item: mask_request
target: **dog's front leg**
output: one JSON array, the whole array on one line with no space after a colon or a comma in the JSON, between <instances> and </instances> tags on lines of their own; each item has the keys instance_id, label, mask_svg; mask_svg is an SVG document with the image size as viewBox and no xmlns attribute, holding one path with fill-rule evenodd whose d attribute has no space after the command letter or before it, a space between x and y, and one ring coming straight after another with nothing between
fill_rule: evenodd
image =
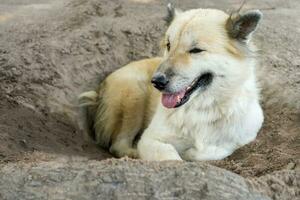
<instances>
[{"instance_id":1,"label":"dog's front leg","mask_svg":"<svg viewBox=\"0 0 300 200\"><path fill-rule=\"evenodd\" d=\"M180 156L175 147L171 144L170 139L175 137L174 132L168 127L164 113L165 111L158 107L157 111L153 118L153 119L147 129L144 131L140 140L138 143L138 153L140 158L146 160L154 160L158 161L167 160L182 160Z\"/></svg>"},{"instance_id":2,"label":"dog's front leg","mask_svg":"<svg viewBox=\"0 0 300 200\"><path fill-rule=\"evenodd\" d=\"M182 160L174 146L170 144L162 142L158 140L150 138L144 137L142 137L138 144L138 152L141 159L146 160L160 161L165 160Z\"/></svg>"}]
</instances>

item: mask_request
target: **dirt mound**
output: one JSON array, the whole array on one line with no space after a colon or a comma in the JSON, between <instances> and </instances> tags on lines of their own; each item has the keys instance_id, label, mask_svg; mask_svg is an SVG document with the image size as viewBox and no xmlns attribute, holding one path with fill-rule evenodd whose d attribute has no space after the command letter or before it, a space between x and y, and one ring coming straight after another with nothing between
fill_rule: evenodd
<instances>
[{"instance_id":1,"label":"dirt mound","mask_svg":"<svg viewBox=\"0 0 300 200\"><path fill-rule=\"evenodd\" d=\"M90 142L83 139L82 133L78 128L77 119L76 96L87 88L92 88L111 72L130 61L159 55L159 42L166 28L162 19L165 14L166 1L118 0L114 1L104 0L40 1L30 0L24 1L18 0L10 1L6 0L0 3L0 83L0 141L0 162L4 165L14 162L20 165L25 162L51 161L64 156L81 156L89 159L100 160L110 157L108 153L98 148ZM264 127L255 141L237 151L227 159L210 163L245 176L256 177L283 169L296 170L299 174L300 136L300 61L299 17L300 1L285 1L281 0L267 1L256 0L247 3L245 9L255 8L263 10L264 18L256 37L257 42L262 50L261 54L262 66L258 69L263 93L262 102L265 114ZM227 2L188 0L183 2L177 0L177 6L184 9L199 7L210 7L228 10L238 6L240 2L232 1Z\"/></svg>"},{"instance_id":2,"label":"dirt mound","mask_svg":"<svg viewBox=\"0 0 300 200\"><path fill-rule=\"evenodd\" d=\"M6 114L0 116L3 123L0 128L0 137L6 144L0 147L0 153L3 162L22 159L24 152L40 151L50 153L68 153L76 155L80 153L87 155L94 154L101 160L101 152L89 143L84 142L82 135L78 130L76 120L76 97L86 88L90 88L101 80L108 74L122 65L136 59L150 57L158 52L158 42L164 28L160 15L143 15L146 5L137 3L102 1L72 1L66 2L54 1L37 4L33 1L29 3L21 4L21 1L3 4L0 8L15 7L2 15L1 42L0 48L1 80L1 111ZM139 18L135 16L144 16Z\"/></svg>"}]
</instances>

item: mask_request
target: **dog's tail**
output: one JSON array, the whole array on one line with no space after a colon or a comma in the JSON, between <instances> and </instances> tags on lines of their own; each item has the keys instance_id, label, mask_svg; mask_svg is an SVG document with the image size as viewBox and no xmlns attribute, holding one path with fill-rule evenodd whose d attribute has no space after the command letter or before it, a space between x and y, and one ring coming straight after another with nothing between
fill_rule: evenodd
<instances>
[{"instance_id":1,"label":"dog's tail","mask_svg":"<svg viewBox=\"0 0 300 200\"><path fill-rule=\"evenodd\" d=\"M85 133L94 141L96 140L95 134L94 123L94 119L96 111L97 111L98 95L95 91L87 91L89 92L85 92L79 95L78 99L79 101L79 123L78 121L81 130Z\"/></svg>"},{"instance_id":2,"label":"dog's tail","mask_svg":"<svg viewBox=\"0 0 300 200\"><path fill-rule=\"evenodd\" d=\"M110 99L112 99L113 93L110 96L110 92L106 92L106 88L104 83L102 83L99 90L99 94L95 91L90 91L82 93L79 97L80 113L80 120L79 124L81 128L92 140L100 146L104 148L108 148L110 147L113 135L116 128L116 117L113 117L116 115L117 109L115 106L110 106Z\"/></svg>"}]
</instances>

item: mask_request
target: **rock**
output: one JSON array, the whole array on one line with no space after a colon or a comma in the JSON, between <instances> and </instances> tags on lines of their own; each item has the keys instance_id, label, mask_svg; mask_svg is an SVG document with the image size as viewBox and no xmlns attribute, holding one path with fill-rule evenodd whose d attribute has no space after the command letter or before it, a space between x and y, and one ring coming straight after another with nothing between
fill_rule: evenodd
<instances>
[{"instance_id":1,"label":"rock","mask_svg":"<svg viewBox=\"0 0 300 200\"><path fill-rule=\"evenodd\" d=\"M228 171L200 162L149 162L123 159L121 160L112 159L103 161L89 161L85 159L80 159L74 160L67 158L48 162L15 164L12 163L2 166L0 170L0 198L7 200L11 200L20 199L24 200L31 199L77 199L81 200L86 199L187 199L215 200L217 199L232 200L238 200L242 199L253 200L266 200L271 199L265 195L260 194L254 187L250 187L248 183L241 177Z\"/></svg>"},{"instance_id":2,"label":"rock","mask_svg":"<svg viewBox=\"0 0 300 200\"><path fill-rule=\"evenodd\" d=\"M292 162L290 162L286 167L286 169L290 170L295 169L296 165L296 163Z\"/></svg>"}]
</instances>

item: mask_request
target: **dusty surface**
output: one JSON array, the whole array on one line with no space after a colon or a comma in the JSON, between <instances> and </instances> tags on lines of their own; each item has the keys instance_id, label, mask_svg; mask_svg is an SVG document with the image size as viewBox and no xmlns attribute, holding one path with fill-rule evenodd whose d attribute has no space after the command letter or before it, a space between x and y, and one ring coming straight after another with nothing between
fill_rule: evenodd
<instances>
[{"instance_id":1,"label":"dusty surface","mask_svg":"<svg viewBox=\"0 0 300 200\"><path fill-rule=\"evenodd\" d=\"M162 165L156 162L150 162L152 163L131 161L131 162L111 160L104 161L100 164L94 161L73 161L71 166L66 160L57 160L59 161L44 162L37 165L31 164L21 165L13 165L9 164L0 170L0 199L1 197L1 191L7 191L2 193L2 198L7 199L47 199L47 197L65 199L171 199L220 199L224 198L234 200L246 199L251 200L259 199L264 200L271 199L259 193L247 182L241 177L227 171L212 167L208 165L198 165L195 163L190 163L183 167L183 163L173 162L166 162ZM23 193L18 192L21 188L26 188ZM64 173L63 177L59 176Z\"/></svg>"},{"instance_id":2,"label":"dusty surface","mask_svg":"<svg viewBox=\"0 0 300 200\"><path fill-rule=\"evenodd\" d=\"M137 0L89 0L0 0L0 142L0 162L5 166L20 166L44 161L51 162L62 157L80 156L100 164L107 161L97 162L111 156L84 139L77 126L76 105L76 96L87 88L92 88L108 74L123 65L131 61L159 54L158 44L163 33L166 29L162 20L165 14L165 1ZM300 138L300 23L299 13L300 2L296 0L282 1L250 0L245 8L262 9L264 18L255 38L261 50L261 66L258 70L263 93L262 102L265 113L264 127L255 141L237 151L231 156L223 161L211 162L213 164L254 180L255 184L262 181L261 185L269 183L265 178L271 173L283 173L282 177L299 176ZM218 1L185 0L177 2L177 6L184 9L198 7L211 7L226 10L238 7L240 1L231 0L226 3ZM289 193L299 197L299 190L292 192L279 181L284 189L268 187L268 195L276 199L282 198L275 195ZM276 171L285 169L292 170L287 173ZM299 182L288 187L299 188Z\"/></svg>"},{"instance_id":3,"label":"dusty surface","mask_svg":"<svg viewBox=\"0 0 300 200\"><path fill-rule=\"evenodd\" d=\"M293 200L299 198L300 188L300 174L293 170L287 170L279 171L257 178L253 178L246 180L240 176L223 169L217 168L205 163L189 162L146 162L137 160L117 159L107 159L101 162L81 157L69 157L61 156L60 158L45 162L39 161L9 163L0 168L0 198L5 200L26 199L132 199L179 199L214 200L218 199L231 200L237 199L258 200L263 200L272 199L279 200L288 199Z\"/></svg>"}]
</instances>

